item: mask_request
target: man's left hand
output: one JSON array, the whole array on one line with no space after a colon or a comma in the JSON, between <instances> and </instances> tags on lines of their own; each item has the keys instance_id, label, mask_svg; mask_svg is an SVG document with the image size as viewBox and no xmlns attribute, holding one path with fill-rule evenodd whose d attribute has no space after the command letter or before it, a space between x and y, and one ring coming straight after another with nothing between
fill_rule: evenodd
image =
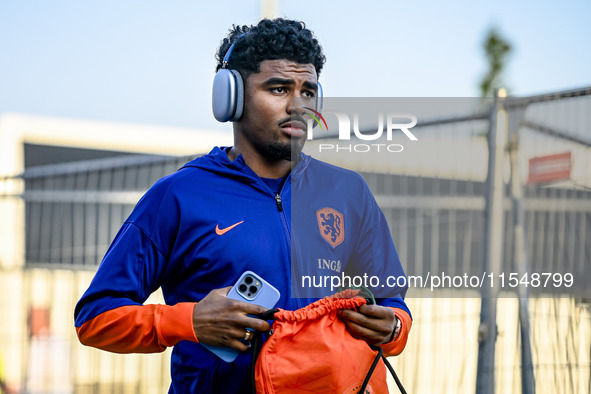
<instances>
[{"instance_id":1,"label":"man's left hand","mask_svg":"<svg viewBox=\"0 0 591 394\"><path fill-rule=\"evenodd\" d=\"M370 345L379 345L390 342L392 339L394 329L396 325L396 317L394 311L390 308L377 305L363 305L358 308L358 311L350 310L342 310L340 314L341 318L345 323L349 332L353 337L364 340Z\"/></svg>"}]
</instances>

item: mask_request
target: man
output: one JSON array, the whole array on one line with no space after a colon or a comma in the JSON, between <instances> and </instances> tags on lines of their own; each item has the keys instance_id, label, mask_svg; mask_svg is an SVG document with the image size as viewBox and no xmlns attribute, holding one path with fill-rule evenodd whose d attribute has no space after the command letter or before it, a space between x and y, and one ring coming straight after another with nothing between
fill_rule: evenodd
<instances>
[{"instance_id":1,"label":"man","mask_svg":"<svg viewBox=\"0 0 591 394\"><path fill-rule=\"evenodd\" d=\"M250 385L250 354L246 327L266 332L270 327L268 322L247 315L261 315L265 308L227 298L226 293L244 271L250 270L260 275L281 292L278 308L299 309L314 300L292 294L292 276L291 197L294 192L317 197L332 195L339 209L352 217L367 214L372 225L360 225L345 215L350 230L359 236L345 237L341 245L333 245L321 236L316 222L316 243L323 243L327 253L339 254L342 261L356 260L368 265L375 274L403 273L383 216L365 183L357 174L324 164L300 153L306 137L303 108L315 105L318 92L318 77L325 60L321 47L308 29L301 22L279 19L263 20L256 26L235 27L218 51L218 70L226 67L239 72L244 83L243 113L234 123L234 147L217 148L157 182L140 201L115 238L89 288L75 308L77 332L81 343L114 352L157 352L173 345L171 392L244 392ZM381 305L366 305L356 311L343 311L342 317L352 335L373 345L382 345L387 353L396 354L403 350L412 322L401 290L399 296L381 300ZM233 348L242 351L233 363L225 363L199 343ZM326 177L353 189L350 194L359 199L348 203L339 189L326 188ZM141 305L158 286L162 288L166 305ZM308 182L316 186L306 192ZM308 247L297 247L297 251L307 251Z\"/></svg>"}]
</instances>

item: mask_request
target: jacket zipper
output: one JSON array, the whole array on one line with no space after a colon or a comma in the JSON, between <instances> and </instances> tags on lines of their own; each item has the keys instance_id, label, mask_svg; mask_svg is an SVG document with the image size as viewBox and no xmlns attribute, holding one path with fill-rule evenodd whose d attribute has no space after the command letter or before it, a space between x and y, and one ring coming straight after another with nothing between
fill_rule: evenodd
<instances>
[{"instance_id":1,"label":"jacket zipper","mask_svg":"<svg viewBox=\"0 0 591 394\"><path fill-rule=\"evenodd\" d=\"M275 199L278 210L280 213L284 228L287 238L288 244L290 247L290 253L293 254L292 248L293 246L291 240L291 229L287 222L283 207L282 200L280 195L281 191L275 195ZM301 299L299 295L299 292L296 285L293 289L295 294L292 294L292 297L295 298L296 302L298 308L302 308L304 306ZM291 272L296 274L296 278L298 276L297 269L296 265L294 267L296 272ZM290 276L293 282L294 278ZM292 260L292 266L294 263Z\"/></svg>"},{"instance_id":2,"label":"jacket zipper","mask_svg":"<svg viewBox=\"0 0 591 394\"><path fill-rule=\"evenodd\" d=\"M283 211L283 207L281 197L279 193L278 192L275 196L275 198L277 206L279 212L281 212Z\"/></svg>"},{"instance_id":3,"label":"jacket zipper","mask_svg":"<svg viewBox=\"0 0 591 394\"><path fill-rule=\"evenodd\" d=\"M286 214L284 211L282 199L280 194L283 190L283 186L278 193L274 194L267 186L267 190L271 191L271 195L274 197L278 211L280 214L281 219L284 229L284 233L287 239L287 243L289 246L289 253L292 254L291 247L292 249L291 240L291 230L286 218ZM295 298L298 309L304 306L302 301L297 290L297 285L294 289L294 293L291 297ZM297 271L297 266L294 270ZM289 286L292 287L290 282ZM296 277L298 275L296 271ZM291 175L288 176L291 177ZM290 279L293 280L293 278Z\"/></svg>"}]
</instances>

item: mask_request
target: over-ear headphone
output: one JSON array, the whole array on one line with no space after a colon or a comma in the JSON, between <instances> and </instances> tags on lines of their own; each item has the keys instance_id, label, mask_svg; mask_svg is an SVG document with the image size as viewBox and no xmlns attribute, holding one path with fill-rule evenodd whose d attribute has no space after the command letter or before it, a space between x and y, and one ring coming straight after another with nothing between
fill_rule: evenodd
<instances>
[{"instance_id":1,"label":"over-ear headphone","mask_svg":"<svg viewBox=\"0 0 591 394\"><path fill-rule=\"evenodd\" d=\"M220 122L235 121L239 120L243 112L244 96L244 86L242 78L240 74L237 70L228 69L228 63L236 43L246 33L242 33L232 44L226 53L222 62L222 67L216 74L213 81L212 98L212 107L215 118Z\"/></svg>"},{"instance_id":2,"label":"over-ear headphone","mask_svg":"<svg viewBox=\"0 0 591 394\"><path fill-rule=\"evenodd\" d=\"M244 84L240 73L236 70L227 68L232 53L237 42L248 33L242 33L232 44L226 53L222 62L221 68L214 77L212 93L212 107L214 116L218 121L223 122L232 121L230 122L238 121L242 116L244 104ZM319 112L322 107L322 88L319 82L316 100L316 108Z\"/></svg>"}]
</instances>

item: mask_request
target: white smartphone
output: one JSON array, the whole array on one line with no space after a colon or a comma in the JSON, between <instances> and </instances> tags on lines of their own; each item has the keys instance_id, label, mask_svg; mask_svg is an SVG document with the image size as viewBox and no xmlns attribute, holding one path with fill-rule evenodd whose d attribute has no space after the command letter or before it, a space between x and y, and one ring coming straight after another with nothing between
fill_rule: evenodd
<instances>
[{"instance_id":1,"label":"white smartphone","mask_svg":"<svg viewBox=\"0 0 591 394\"><path fill-rule=\"evenodd\" d=\"M262 306L268 309L272 309L276 304L280 298L280 292L258 275L251 271L245 271L230 290L226 296L236 300L247 302L253 304ZM231 362L235 360L239 353L236 349L226 347L201 344L206 348L214 353L224 361Z\"/></svg>"}]
</instances>

